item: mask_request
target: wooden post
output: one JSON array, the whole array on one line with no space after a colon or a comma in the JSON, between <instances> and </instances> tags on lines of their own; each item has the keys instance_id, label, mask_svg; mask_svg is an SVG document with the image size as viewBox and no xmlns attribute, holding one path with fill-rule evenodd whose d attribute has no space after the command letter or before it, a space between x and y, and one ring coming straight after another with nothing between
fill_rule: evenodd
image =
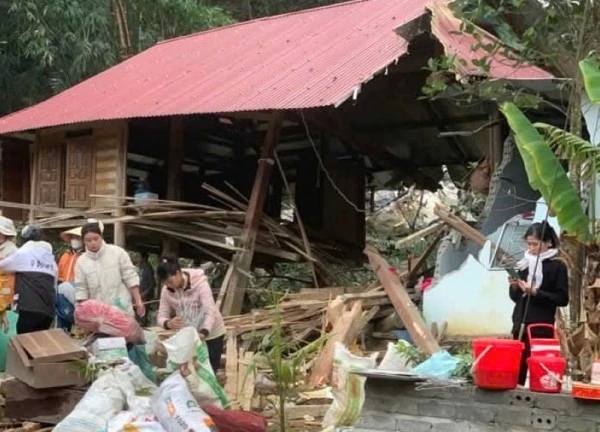
<instances>
[{"instance_id":1,"label":"wooden post","mask_svg":"<svg viewBox=\"0 0 600 432\"><path fill-rule=\"evenodd\" d=\"M249 272L253 258L257 232L263 212L264 205L268 192L269 182L273 164L273 152L278 142L283 123L284 116L282 111L274 111L271 116L267 133L265 137L246 216L240 242L244 251L236 253L229 267L221 288L224 297L222 307L222 311L225 316L236 315L241 312L243 302L247 286L248 278L244 273Z\"/></svg>"},{"instance_id":2,"label":"wooden post","mask_svg":"<svg viewBox=\"0 0 600 432\"><path fill-rule=\"evenodd\" d=\"M127 174L129 127L128 121L126 119L121 125L121 134L120 132L121 141L119 146L118 169L116 182L117 186L117 194L122 197L127 196ZM122 222L114 223L114 244L123 248L126 248L126 233L125 226ZM115 216L120 217L125 215L124 210L120 209L116 212Z\"/></svg>"},{"instance_id":3,"label":"wooden post","mask_svg":"<svg viewBox=\"0 0 600 432\"><path fill-rule=\"evenodd\" d=\"M175 116L170 118L170 131L167 164L167 194L166 199L178 202L181 198L182 176L182 171L181 167L183 159L184 145L184 116ZM170 238L163 241L162 250L163 254L168 254L177 255L179 251L179 247L180 243L174 239Z\"/></svg>"}]
</instances>

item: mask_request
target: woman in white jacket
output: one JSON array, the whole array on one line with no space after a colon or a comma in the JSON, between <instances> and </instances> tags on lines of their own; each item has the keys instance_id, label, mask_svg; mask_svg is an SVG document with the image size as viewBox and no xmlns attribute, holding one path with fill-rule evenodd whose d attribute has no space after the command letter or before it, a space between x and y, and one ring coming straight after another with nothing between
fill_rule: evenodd
<instances>
[{"instance_id":1,"label":"woman in white jacket","mask_svg":"<svg viewBox=\"0 0 600 432\"><path fill-rule=\"evenodd\" d=\"M76 300L80 302L90 299L94 299L110 305L118 307L133 316L134 306L138 316L143 317L145 313L145 308L141 297L139 288L140 280L137 272L127 252L122 247L104 243L102 226L97 222L90 222L83 226L81 232L86 251L78 260L75 269Z\"/></svg>"}]
</instances>

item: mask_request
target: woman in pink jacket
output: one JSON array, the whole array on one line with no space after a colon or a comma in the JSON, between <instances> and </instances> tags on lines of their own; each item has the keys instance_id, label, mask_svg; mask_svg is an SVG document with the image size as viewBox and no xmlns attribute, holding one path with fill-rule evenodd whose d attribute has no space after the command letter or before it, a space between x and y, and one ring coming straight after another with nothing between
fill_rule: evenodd
<instances>
[{"instance_id":1,"label":"woman in pink jacket","mask_svg":"<svg viewBox=\"0 0 600 432\"><path fill-rule=\"evenodd\" d=\"M225 329L223 318L214 301L212 291L204 271L200 269L182 269L177 259L173 257L166 256L161 258L157 270L157 276L162 286L161 290L160 303L157 320L159 326L172 330L177 330L191 326L197 329L200 339L206 341L211 365L215 373L219 370L223 350Z\"/></svg>"}]
</instances>

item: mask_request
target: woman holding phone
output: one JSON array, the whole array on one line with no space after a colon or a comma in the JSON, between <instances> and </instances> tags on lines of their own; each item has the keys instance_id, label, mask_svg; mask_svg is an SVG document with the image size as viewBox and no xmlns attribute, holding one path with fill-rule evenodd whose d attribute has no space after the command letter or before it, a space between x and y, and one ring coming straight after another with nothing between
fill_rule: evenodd
<instances>
[{"instance_id":1,"label":"woman holding phone","mask_svg":"<svg viewBox=\"0 0 600 432\"><path fill-rule=\"evenodd\" d=\"M512 316L513 324L513 337L521 340L525 344L519 376L519 385L525 385L527 375L527 360L531 354L527 328L534 324L547 324L554 325L557 308L566 306L569 300L568 287L568 271L564 262L558 258L558 249L559 241L555 231L547 222L531 224L524 237L527 247L524 258L517 263L518 278L513 274L509 279L510 286L509 294L515 305ZM532 328L532 338L553 338L553 331L549 328ZM521 324L525 324L522 332Z\"/></svg>"}]
</instances>

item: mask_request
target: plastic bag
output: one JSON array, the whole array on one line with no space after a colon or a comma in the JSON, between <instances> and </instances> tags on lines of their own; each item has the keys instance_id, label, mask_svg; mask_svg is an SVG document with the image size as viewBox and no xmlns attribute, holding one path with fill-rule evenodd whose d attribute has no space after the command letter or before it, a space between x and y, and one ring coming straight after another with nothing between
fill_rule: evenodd
<instances>
[{"instance_id":1,"label":"plastic bag","mask_svg":"<svg viewBox=\"0 0 600 432\"><path fill-rule=\"evenodd\" d=\"M55 427L54 432L95 432L104 431L107 423L111 419L124 409L126 400L125 394L121 390L119 386L119 378L117 373L113 370L109 370L104 374L97 378L86 393L83 398L69 415Z\"/></svg>"},{"instance_id":2,"label":"plastic bag","mask_svg":"<svg viewBox=\"0 0 600 432\"><path fill-rule=\"evenodd\" d=\"M215 424L219 432L266 432L268 427L268 423L265 417L256 412L236 410L225 410L213 405L202 406L202 408L211 418Z\"/></svg>"},{"instance_id":3,"label":"plastic bag","mask_svg":"<svg viewBox=\"0 0 600 432\"><path fill-rule=\"evenodd\" d=\"M127 314L117 307L106 304L96 300L88 300L76 306L75 313L75 321L76 325L86 331L94 333L100 333L117 337L124 337L128 343L135 344L143 344L145 343L143 330L134 317Z\"/></svg>"},{"instance_id":4,"label":"plastic bag","mask_svg":"<svg viewBox=\"0 0 600 432\"><path fill-rule=\"evenodd\" d=\"M377 355L376 353L368 357L361 357L351 354L342 343L336 342L334 349L334 354L332 378L332 390L334 399L323 420L323 427L338 426L353 426L359 419L365 398L364 386L366 378L350 373L354 370L370 369L375 367Z\"/></svg>"},{"instance_id":5,"label":"plastic bag","mask_svg":"<svg viewBox=\"0 0 600 432\"><path fill-rule=\"evenodd\" d=\"M396 372L406 372L410 371L409 361L404 355L399 352L396 345L401 343L406 345L410 345L408 342L400 340L398 343L389 342L386 353L383 359L377 368L379 370L389 371Z\"/></svg>"},{"instance_id":6,"label":"plastic bag","mask_svg":"<svg viewBox=\"0 0 600 432\"><path fill-rule=\"evenodd\" d=\"M178 373L174 373L162 383L151 402L151 406L154 413L161 424L167 432L186 432L193 430L196 432L206 432L217 431L212 420L198 405L191 394L183 377Z\"/></svg>"},{"instance_id":7,"label":"plastic bag","mask_svg":"<svg viewBox=\"0 0 600 432\"><path fill-rule=\"evenodd\" d=\"M162 426L153 416L150 418L140 418L133 413L128 411L123 411L109 421L106 427L106 432L165 432L165 430Z\"/></svg>"},{"instance_id":8,"label":"plastic bag","mask_svg":"<svg viewBox=\"0 0 600 432\"><path fill-rule=\"evenodd\" d=\"M413 368L413 372L421 376L436 378L441 379L449 379L458 365L459 361L458 359L454 357L446 351L439 351L431 356L431 357Z\"/></svg>"},{"instance_id":9,"label":"plastic bag","mask_svg":"<svg viewBox=\"0 0 600 432\"><path fill-rule=\"evenodd\" d=\"M202 405L212 404L222 407L228 407L229 401L222 387L218 382L210 363L206 342L200 341L195 329L191 327L186 327L170 338L163 343L168 355L168 360L172 369L178 368L184 377L191 392L198 403Z\"/></svg>"}]
</instances>

